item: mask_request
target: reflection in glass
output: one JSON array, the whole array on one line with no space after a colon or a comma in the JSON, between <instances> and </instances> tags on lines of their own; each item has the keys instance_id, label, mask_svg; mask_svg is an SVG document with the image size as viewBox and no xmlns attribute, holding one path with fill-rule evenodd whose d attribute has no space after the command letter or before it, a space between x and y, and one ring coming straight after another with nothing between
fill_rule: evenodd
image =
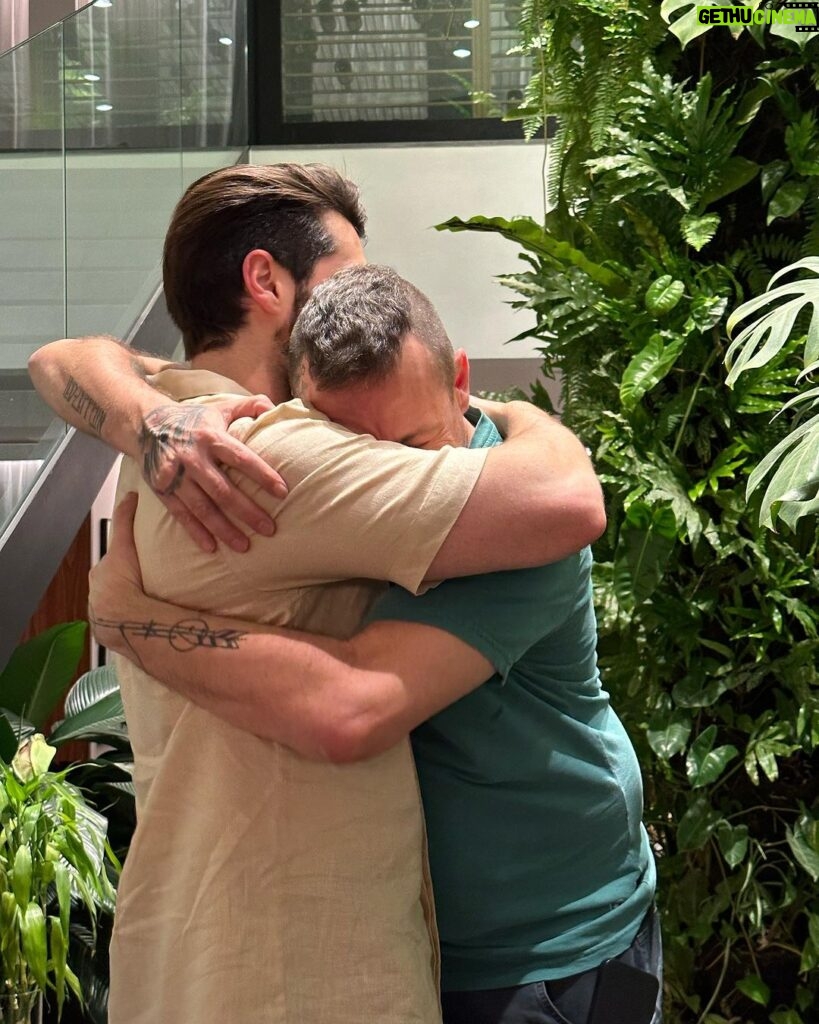
<instances>
[{"instance_id":1,"label":"reflection in glass","mask_svg":"<svg viewBox=\"0 0 819 1024\"><path fill-rule=\"evenodd\" d=\"M103 332L127 337L159 285L162 241L174 205L188 182L214 168L235 162L247 144L245 0L97 0L61 24L0 57L0 444L0 529L18 505L45 457L65 431L62 422L54 419L32 390L25 366L32 351L54 338Z\"/></svg>"},{"instance_id":2,"label":"reflection in glass","mask_svg":"<svg viewBox=\"0 0 819 1024\"><path fill-rule=\"evenodd\" d=\"M521 90L529 77L522 57L507 52L517 41L518 4L484 0L282 0L283 79L283 105L285 122L302 122L445 119L500 116L510 104L509 94Z\"/></svg>"},{"instance_id":3,"label":"reflection in glass","mask_svg":"<svg viewBox=\"0 0 819 1024\"><path fill-rule=\"evenodd\" d=\"M62 98L60 79L62 33L59 25L0 57L0 312L0 530L27 492L48 451L65 430L33 391L26 369L27 359L41 344L65 334L65 258L63 221ZM29 151L32 140L45 133L49 146Z\"/></svg>"}]
</instances>

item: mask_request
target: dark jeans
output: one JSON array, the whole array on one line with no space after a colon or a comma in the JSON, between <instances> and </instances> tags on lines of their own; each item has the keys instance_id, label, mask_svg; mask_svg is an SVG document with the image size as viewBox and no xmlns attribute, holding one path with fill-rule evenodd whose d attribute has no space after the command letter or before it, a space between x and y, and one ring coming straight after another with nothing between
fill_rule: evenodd
<instances>
[{"instance_id":1,"label":"dark jeans","mask_svg":"<svg viewBox=\"0 0 819 1024\"><path fill-rule=\"evenodd\" d=\"M444 1024L587 1024L599 969L593 969L556 981L541 981L517 987L469 992L443 992L442 999ZM654 1015L650 1024L661 1024L662 976L662 952L659 917L655 907L646 916L632 945L616 959L629 965L656 974L661 984Z\"/></svg>"}]
</instances>

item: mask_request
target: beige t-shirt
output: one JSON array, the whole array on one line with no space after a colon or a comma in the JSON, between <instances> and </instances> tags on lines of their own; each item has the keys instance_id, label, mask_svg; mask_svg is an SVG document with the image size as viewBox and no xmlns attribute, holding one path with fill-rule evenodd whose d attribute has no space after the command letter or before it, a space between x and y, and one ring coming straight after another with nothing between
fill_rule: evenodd
<instances>
[{"instance_id":1,"label":"beige t-shirt","mask_svg":"<svg viewBox=\"0 0 819 1024\"><path fill-rule=\"evenodd\" d=\"M135 760L138 824L121 880L111 957L110 1024L437 1024L440 1020L422 814L415 772L408 741L367 762L338 766L308 761L286 748L236 729L167 689L125 660L117 661ZM140 491L135 533L146 590L167 600L207 611L347 638L357 627L386 579L415 591L469 495L483 466L486 450L419 451L351 433L294 400L253 421L240 420L230 429L279 470L290 488L285 500L273 499L245 479L240 484L278 519L275 537L252 536L250 552L240 555L222 546L211 556L199 550L142 481L134 463L124 462L119 488ZM156 383L179 400L243 391L236 383L205 371L163 371Z\"/></svg>"}]
</instances>

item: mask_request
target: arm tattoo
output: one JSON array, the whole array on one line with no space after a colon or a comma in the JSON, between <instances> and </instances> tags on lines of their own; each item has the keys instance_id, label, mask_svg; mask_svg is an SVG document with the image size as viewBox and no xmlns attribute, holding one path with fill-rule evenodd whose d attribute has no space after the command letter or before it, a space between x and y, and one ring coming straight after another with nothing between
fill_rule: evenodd
<instances>
[{"instance_id":1,"label":"arm tattoo","mask_svg":"<svg viewBox=\"0 0 819 1024\"><path fill-rule=\"evenodd\" d=\"M176 453L178 449L190 448L194 446L193 432L205 415L205 410L200 406L167 405L159 407L145 416L139 438L143 454L143 476L154 491L161 496L169 496L175 493L183 478L185 470ZM173 478L167 486L160 488L157 481L159 472L167 462L175 468Z\"/></svg>"},{"instance_id":2,"label":"arm tattoo","mask_svg":"<svg viewBox=\"0 0 819 1024\"><path fill-rule=\"evenodd\" d=\"M63 397L68 403L92 429L97 435L101 436L102 430L106 417L106 412L89 394L78 382L73 376L69 376L63 392Z\"/></svg>"},{"instance_id":3,"label":"arm tattoo","mask_svg":"<svg viewBox=\"0 0 819 1024\"><path fill-rule=\"evenodd\" d=\"M89 620L92 626L116 630L133 654L140 667L144 667L138 654L131 642L131 638L150 640L164 640L175 650L182 654L199 648L227 650L238 650L241 642L248 634L242 631L228 628L212 629L204 618L183 619L170 625L154 621L112 620L94 617L91 613Z\"/></svg>"}]
</instances>

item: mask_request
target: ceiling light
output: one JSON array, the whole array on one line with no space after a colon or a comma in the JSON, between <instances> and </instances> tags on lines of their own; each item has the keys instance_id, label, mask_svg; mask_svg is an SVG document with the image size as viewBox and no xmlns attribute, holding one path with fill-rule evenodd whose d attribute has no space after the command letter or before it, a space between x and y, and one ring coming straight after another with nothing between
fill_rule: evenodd
<instances>
[{"instance_id":1,"label":"ceiling light","mask_svg":"<svg viewBox=\"0 0 819 1024\"><path fill-rule=\"evenodd\" d=\"M453 50L453 55L457 58L463 59L468 58L471 54L471 50L461 47Z\"/></svg>"},{"instance_id":2,"label":"ceiling light","mask_svg":"<svg viewBox=\"0 0 819 1024\"><path fill-rule=\"evenodd\" d=\"M102 112L107 112L112 110L113 106L109 103L101 103L96 105L95 110Z\"/></svg>"},{"instance_id":3,"label":"ceiling light","mask_svg":"<svg viewBox=\"0 0 819 1024\"><path fill-rule=\"evenodd\" d=\"M84 80L91 82L96 82L100 81L100 76L92 73L88 73L83 75Z\"/></svg>"},{"instance_id":4,"label":"ceiling light","mask_svg":"<svg viewBox=\"0 0 819 1024\"><path fill-rule=\"evenodd\" d=\"M110 8L112 5L112 0L95 0L94 6L102 8Z\"/></svg>"},{"instance_id":5,"label":"ceiling light","mask_svg":"<svg viewBox=\"0 0 819 1024\"><path fill-rule=\"evenodd\" d=\"M233 42L232 38L225 36L221 36L218 40L219 43L225 46L230 46Z\"/></svg>"},{"instance_id":6,"label":"ceiling light","mask_svg":"<svg viewBox=\"0 0 819 1024\"><path fill-rule=\"evenodd\" d=\"M470 29L474 29L480 26L480 21L477 19L472 18L472 19L467 20L463 23L465 28Z\"/></svg>"}]
</instances>

